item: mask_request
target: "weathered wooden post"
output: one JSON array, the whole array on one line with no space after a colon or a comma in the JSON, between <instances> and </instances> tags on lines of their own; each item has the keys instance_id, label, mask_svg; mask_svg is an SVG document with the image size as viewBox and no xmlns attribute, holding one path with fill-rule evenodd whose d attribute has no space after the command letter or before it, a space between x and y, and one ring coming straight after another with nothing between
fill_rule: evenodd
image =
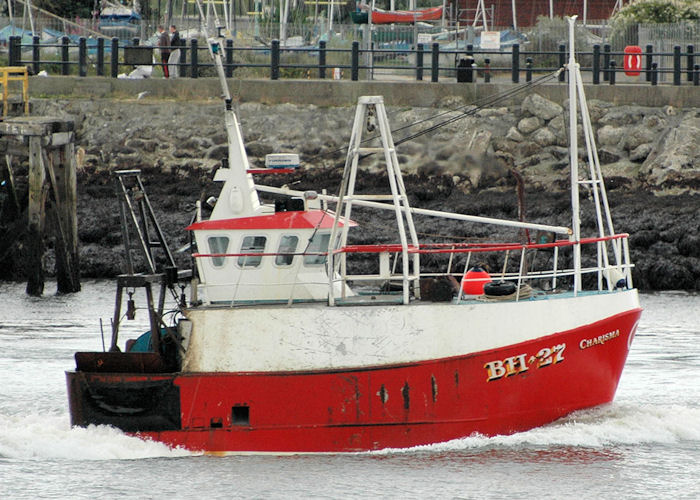
<instances>
[{"instance_id":1,"label":"weathered wooden post","mask_svg":"<svg viewBox=\"0 0 700 500\"><path fill-rule=\"evenodd\" d=\"M28 177L27 232L24 243L24 267L27 278L26 294L37 296L43 293L45 274L42 263L45 247L44 243L46 230L50 228L55 240L57 287L58 293L70 293L80 291L78 259L76 164L74 150L74 124L72 120L49 117L20 117L8 119L0 123L0 150L6 154L6 176L12 178L13 158L28 157Z\"/></svg>"},{"instance_id":2,"label":"weathered wooden post","mask_svg":"<svg viewBox=\"0 0 700 500\"><path fill-rule=\"evenodd\" d=\"M53 212L56 216L56 227L60 230L56 237L56 261L57 289L59 293L68 293L80 291L79 272L77 217L77 186L75 148L72 140L61 147L52 150L53 159L52 163L56 178L53 182L56 195L56 208Z\"/></svg>"},{"instance_id":3,"label":"weathered wooden post","mask_svg":"<svg viewBox=\"0 0 700 500\"><path fill-rule=\"evenodd\" d=\"M45 226L45 204L47 192L45 178L45 170L42 159L41 137L35 136L28 137L29 159L28 228L26 240L25 268L27 276L26 294L39 297L43 292L44 286L44 272L42 262L44 251L43 235Z\"/></svg>"}]
</instances>

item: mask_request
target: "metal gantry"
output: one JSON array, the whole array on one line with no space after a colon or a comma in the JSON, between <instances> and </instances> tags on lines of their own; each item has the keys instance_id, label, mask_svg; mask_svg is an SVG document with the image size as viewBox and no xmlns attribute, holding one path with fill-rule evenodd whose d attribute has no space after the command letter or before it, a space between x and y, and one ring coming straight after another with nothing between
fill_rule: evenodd
<instances>
[{"instance_id":1,"label":"metal gantry","mask_svg":"<svg viewBox=\"0 0 700 500\"><path fill-rule=\"evenodd\" d=\"M419 254L410 250L418 250L419 244L393 140L382 96L364 96L359 98L346 159L328 251L329 302L332 306L335 301L334 283L338 274L343 282L346 275L346 255L341 249L346 245L353 203L357 201L390 201L396 216L397 229L401 242L403 303L407 304L410 299L410 282L414 281L414 293L418 296L418 284L420 264ZM355 184L359 161L363 155L381 153L384 157L391 194L355 194ZM364 144L369 140L363 140L363 134L366 130L372 132L378 128L381 147L369 147ZM406 232L408 226L408 237Z\"/></svg>"},{"instance_id":2,"label":"metal gantry","mask_svg":"<svg viewBox=\"0 0 700 500\"><path fill-rule=\"evenodd\" d=\"M126 313L128 319L133 319L134 307L132 296L135 288L144 288L151 332L151 340L154 352L160 352L160 331L163 326L174 339L174 332L163 321L166 294L169 289L173 294L175 284L188 281L192 276L191 270L178 270L173 257L157 220L141 179L139 170L124 170L115 172L123 239L125 247L126 273L118 276L114 315L112 322L112 335L110 351L118 350L117 346L119 326L121 320L123 296L126 290L129 296ZM153 285L159 286L159 293L157 307L152 289ZM163 266L158 264L156 253L159 249L165 262ZM139 253L143 259L143 269L138 269L136 258Z\"/></svg>"}]
</instances>

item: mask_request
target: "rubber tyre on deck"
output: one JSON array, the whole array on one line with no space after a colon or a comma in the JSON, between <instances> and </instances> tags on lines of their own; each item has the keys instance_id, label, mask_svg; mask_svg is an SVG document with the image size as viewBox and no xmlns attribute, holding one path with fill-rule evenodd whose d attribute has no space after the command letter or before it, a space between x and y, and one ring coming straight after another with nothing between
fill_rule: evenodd
<instances>
[{"instance_id":1,"label":"rubber tyre on deck","mask_svg":"<svg viewBox=\"0 0 700 500\"><path fill-rule=\"evenodd\" d=\"M492 282L484 284L484 294L488 296L503 296L510 295L516 292L516 286L514 283L506 281L499 281L497 282Z\"/></svg>"}]
</instances>

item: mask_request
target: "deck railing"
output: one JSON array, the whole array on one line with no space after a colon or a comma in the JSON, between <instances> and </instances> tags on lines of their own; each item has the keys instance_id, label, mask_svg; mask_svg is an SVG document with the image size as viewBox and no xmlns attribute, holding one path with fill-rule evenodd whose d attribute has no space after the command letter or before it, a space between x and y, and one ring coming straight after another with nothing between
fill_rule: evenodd
<instances>
[{"instance_id":1,"label":"deck railing","mask_svg":"<svg viewBox=\"0 0 700 500\"><path fill-rule=\"evenodd\" d=\"M445 271L419 272L409 280L451 277L460 285L456 303L475 297L461 293L470 281L482 281L482 277L472 280L466 276L475 260L481 262L489 254L500 254L500 268L489 273L493 281L511 281L516 285L514 294L508 298L516 301L531 297L534 289L538 295L557 290L563 280L576 274L572 266L562 265L562 249L569 249L577 243L567 239L541 243L429 243L416 247L409 247L408 254L414 254L446 256L448 260ZM587 288L599 291L633 287L628 242L629 235L624 233L610 236L585 238L580 241L582 249L589 249L583 255L590 264L580 270L582 275L595 275ZM347 284L359 285L365 288L365 293L386 293L386 284L404 279L396 271L401 252L401 244L381 244L376 245L349 245L333 252L337 255L376 255L379 259L379 271L374 274L341 274L333 281L341 285L338 289L343 290ZM242 252L238 253L194 253L193 258L223 258L292 256L296 257L312 255L327 257L328 252ZM235 283L202 284L206 286L242 288L247 286L262 287L295 287L294 283L248 283L241 277L246 273L244 268L238 270L241 274ZM535 254L540 251L551 252L551 266L531 269ZM603 257L609 250L612 256L621 255L620 263L608 263L608 259ZM534 284L527 292L523 293L525 285ZM565 285L567 289L571 286L568 281ZM458 263L462 269L456 269Z\"/></svg>"},{"instance_id":2,"label":"deck railing","mask_svg":"<svg viewBox=\"0 0 700 500\"><path fill-rule=\"evenodd\" d=\"M539 280L547 280L552 291L557 288L558 281L575 273L573 268L559 268L560 249L573 247L577 242L569 240L558 240L553 242L539 243L459 243L423 244L418 248L409 248L408 253L430 254L434 255L445 254L449 256L446 272L442 273L419 273L420 278L447 276L452 276L460 279L460 291L468 281L478 281L482 278L470 280L467 275L473 255L488 254L503 254L501 272L494 271L490 273L491 277L498 280L515 282L517 286L515 300L519 300L519 291L524 283ZM596 274L597 290L604 290L605 284L610 291L623 282L625 287L632 287L631 270L633 266L629 260L628 235L624 233L605 237L584 238L580 242L582 249L594 247L596 264L582 269L581 274ZM393 254L394 268L401 253L401 245L351 245L338 250L337 254L379 254L380 262L380 273L374 276L360 275L341 275L336 281L344 283L355 281L385 281L398 280L404 278L399 274L387 274L385 270L390 266L389 256ZM552 268L535 271L526 268L528 252L535 252L541 250L553 250ZM619 264L609 264L607 258L602 258L609 244L613 247L613 255L620 255L622 260ZM463 271L457 272L452 269L455 258L466 254ZM508 271L509 260L519 253L518 271Z\"/></svg>"}]
</instances>

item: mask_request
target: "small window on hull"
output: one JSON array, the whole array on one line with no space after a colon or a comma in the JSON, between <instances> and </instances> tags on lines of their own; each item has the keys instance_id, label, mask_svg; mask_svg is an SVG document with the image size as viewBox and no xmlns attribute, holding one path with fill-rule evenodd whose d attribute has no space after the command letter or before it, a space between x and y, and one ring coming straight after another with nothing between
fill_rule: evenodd
<instances>
[{"instance_id":1,"label":"small window on hull","mask_svg":"<svg viewBox=\"0 0 700 500\"><path fill-rule=\"evenodd\" d=\"M264 253L266 241L266 237L262 236L245 236L243 240L240 251L241 254L260 253ZM259 267L263 256L255 256L248 255L238 257L238 265L241 267Z\"/></svg>"},{"instance_id":2,"label":"small window on hull","mask_svg":"<svg viewBox=\"0 0 700 500\"><path fill-rule=\"evenodd\" d=\"M286 235L281 237L277 255L275 259L275 264L279 266L288 266L292 264L294 257L293 253L295 252L298 244L298 236Z\"/></svg>"},{"instance_id":3,"label":"small window on hull","mask_svg":"<svg viewBox=\"0 0 700 500\"><path fill-rule=\"evenodd\" d=\"M325 264L326 260L326 255L318 255L321 253L326 253L328 249L330 234L326 233L324 234L320 233L316 233L311 240L307 248L305 253L310 254L304 256L304 266L317 266Z\"/></svg>"},{"instance_id":4,"label":"small window on hull","mask_svg":"<svg viewBox=\"0 0 700 500\"><path fill-rule=\"evenodd\" d=\"M227 252L229 243L229 238L227 237L216 236L216 237L213 236L208 238L209 249L212 254L224 254ZM226 257L218 256L211 258L212 265L215 267L219 267L223 266Z\"/></svg>"},{"instance_id":5,"label":"small window on hull","mask_svg":"<svg viewBox=\"0 0 700 500\"><path fill-rule=\"evenodd\" d=\"M249 406L233 406L232 409L232 425L248 426L250 421L249 418Z\"/></svg>"}]
</instances>

